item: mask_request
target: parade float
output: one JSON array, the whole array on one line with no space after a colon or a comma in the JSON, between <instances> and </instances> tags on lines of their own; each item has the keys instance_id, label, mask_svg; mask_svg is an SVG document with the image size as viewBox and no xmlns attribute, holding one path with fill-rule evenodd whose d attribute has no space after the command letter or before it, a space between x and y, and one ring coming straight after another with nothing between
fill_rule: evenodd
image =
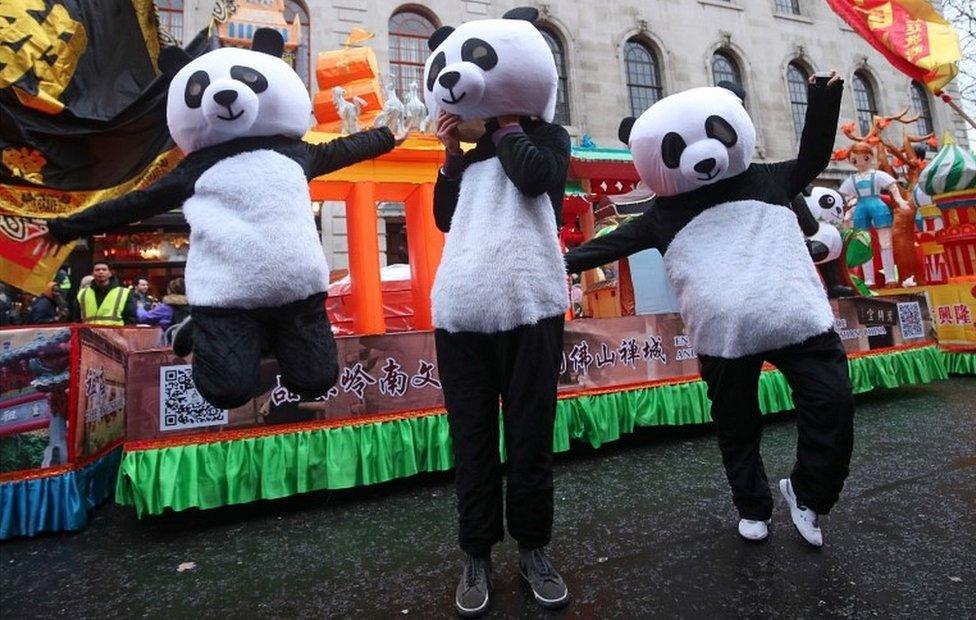
<instances>
[{"instance_id":1,"label":"parade float","mask_svg":"<svg viewBox=\"0 0 976 620\"><path fill-rule=\"evenodd\" d=\"M308 187L313 200L339 202L345 206L350 265L329 310L338 331L339 382L328 393L306 402L282 387L274 359L262 361L259 396L233 410L217 409L201 398L192 383L189 363L161 345L158 329L22 327L0 331L3 388L0 392L0 439L4 448L0 478L0 539L84 527L90 508L112 494L141 517L194 508L205 509L314 491L367 485L452 468L451 444L437 370L429 297L445 240L432 219L433 187L445 153L434 136L419 131L390 154L314 179ZM660 254L650 250L582 275L578 317L566 324L553 448L564 453L576 440L597 448L639 428L709 423L709 399L663 271ZM947 378L943 354L936 343L931 290L885 290L885 296L831 300L837 327L847 350L855 393ZM315 98L316 128L304 139L322 143L367 121L389 124L419 119L411 93L391 93L391 83L382 84L372 50L360 46L369 33L353 33L343 50L322 53L316 72L321 90ZM648 206L652 197L639 183L627 150L598 147L585 138L572 152L561 240L570 247L611 229ZM404 204L409 261L408 280L381 276L376 206L383 201ZM794 407L786 380L771 366L762 373L759 398L766 415ZM268 16L243 10L219 20L218 33L223 43L235 45ZM954 178L935 192L947 205L956 199L959 181ZM273 18L294 46L298 27ZM960 237L936 234L940 246L961 247Z\"/></svg>"},{"instance_id":2,"label":"parade float","mask_svg":"<svg viewBox=\"0 0 976 620\"><path fill-rule=\"evenodd\" d=\"M933 204L921 206L923 227L918 233L918 245L921 250L925 268L918 287L877 291L882 295L896 295L908 292L923 292L933 313L934 326L950 373L976 374L976 324L973 317L976 312L976 156L958 145L947 134L941 148L921 173L918 183L924 194L931 197Z\"/></svg>"}]
</instances>

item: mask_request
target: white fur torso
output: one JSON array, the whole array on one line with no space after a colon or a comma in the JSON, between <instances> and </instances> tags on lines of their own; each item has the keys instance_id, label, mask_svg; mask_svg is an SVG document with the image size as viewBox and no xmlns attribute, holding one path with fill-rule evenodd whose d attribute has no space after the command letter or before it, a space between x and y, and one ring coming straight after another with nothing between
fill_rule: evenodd
<instances>
[{"instance_id":1,"label":"white fur torso","mask_svg":"<svg viewBox=\"0 0 976 620\"><path fill-rule=\"evenodd\" d=\"M457 204L432 292L432 312L435 327L452 332L498 333L564 313L568 306L568 294L565 265L560 249L552 204L547 194L532 198L521 193L508 178L497 157L470 165L464 172Z\"/></svg>"},{"instance_id":2,"label":"white fur torso","mask_svg":"<svg viewBox=\"0 0 976 620\"><path fill-rule=\"evenodd\" d=\"M693 345L699 353L715 357L736 358L795 344L831 329L834 320L831 308L806 246L795 215L788 208L752 200L715 205L691 220L675 237L665 253L665 264L679 302L682 317Z\"/></svg>"},{"instance_id":3,"label":"white fur torso","mask_svg":"<svg viewBox=\"0 0 976 620\"><path fill-rule=\"evenodd\" d=\"M260 150L239 154L220 161L200 176L195 185L195 194L184 203L184 214L190 226L190 247L185 272L187 296L191 305L230 308L276 307L327 290L329 271L313 216L306 178L300 164L274 151Z\"/></svg>"}]
</instances>

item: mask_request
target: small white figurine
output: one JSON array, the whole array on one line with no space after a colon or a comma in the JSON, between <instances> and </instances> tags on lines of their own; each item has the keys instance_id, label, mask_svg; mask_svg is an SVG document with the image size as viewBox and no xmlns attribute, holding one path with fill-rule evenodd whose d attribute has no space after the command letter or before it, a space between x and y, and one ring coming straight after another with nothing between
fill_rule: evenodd
<instances>
[{"instance_id":1,"label":"small white figurine","mask_svg":"<svg viewBox=\"0 0 976 620\"><path fill-rule=\"evenodd\" d=\"M337 86L332 89L333 101L339 116L342 121L342 130L344 134L349 135L356 133L360 131L359 122L358 123L360 113L367 105L366 101L359 97L353 96L351 101L345 100L345 91L341 86Z\"/></svg>"},{"instance_id":2,"label":"small white figurine","mask_svg":"<svg viewBox=\"0 0 976 620\"><path fill-rule=\"evenodd\" d=\"M409 84L408 89L408 94L405 104L405 122L407 131L414 131L427 132L428 126L428 111L424 103L419 99L418 92L418 84L414 81Z\"/></svg>"},{"instance_id":3,"label":"small white figurine","mask_svg":"<svg viewBox=\"0 0 976 620\"><path fill-rule=\"evenodd\" d=\"M374 123L375 127L387 126L396 136L404 129L404 105L398 97L395 88L395 82L391 76L383 80L384 86L385 103L381 112L377 117Z\"/></svg>"}]
</instances>

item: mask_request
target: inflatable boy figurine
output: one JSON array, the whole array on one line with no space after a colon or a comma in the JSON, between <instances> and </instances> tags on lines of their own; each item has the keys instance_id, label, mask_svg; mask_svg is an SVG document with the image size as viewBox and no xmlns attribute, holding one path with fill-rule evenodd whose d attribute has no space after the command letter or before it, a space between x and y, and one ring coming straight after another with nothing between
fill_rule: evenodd
<instances>
[{"instance_id":1,"label":"inflatable boy figurine","mask_svg":"<svg viewBox=\"0 0 976 620\"><path fill-rule=\"evenodd\" d=\"M881 193L887 191L902 210L911 210L909 205L900 194L895 178L886 173L876 169L875 152L871 145L865 142L859 142L852 147L849 154L849 160L858 171L844 181L839 190L849 202L855 202L853 222L855 230L868 230L874 228L877 232L886 286L897 286L898 282L892 246L892 235L891 230L893 219L891 211L881 198ZM864 265L864 283L869 287L875 286L874 265L873 258L869 258Z\"/></svg>"}]
</instances>

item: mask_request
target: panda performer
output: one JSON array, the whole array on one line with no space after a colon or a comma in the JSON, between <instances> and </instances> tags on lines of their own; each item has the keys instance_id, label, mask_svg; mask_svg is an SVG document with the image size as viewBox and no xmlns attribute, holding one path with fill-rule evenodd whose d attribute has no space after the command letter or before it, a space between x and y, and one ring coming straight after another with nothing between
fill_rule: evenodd
<instances>
[{"instance_id":1,"label":"panda performer","mask_svg":"<svg viewBox=\"0 0 976 620\"><path fill-rule=\"evenodd\" d=\"M799 438L796 464L790 477L780 481L780 489L789 504L793 523L808 544L822 546L818 516L827 514L838 498L848 472L852 443L854 406L845 350L833 328L834 316L789 203L828 165L835 135L842 91L842 82L834 75L811 80L807 115L797 159L771 164L749 164L756 142L755 128L739 98L723 87L696 88L661 99L633 122L628 141L641 179L658 196L651 210L610 234L578 247L566 256L573 274L652 247L661 251L692 344L698 352L702 377L707 385L723 461L739 516L738 533L748 540L765 540L773 504L759 449L761 432L758 385L763 362L770 361L784 374L794 393Z\"/></svg>"},{"instance_id":2,"label":"panda performer","mask_svg":"<svg viewBox=\"0 0 976 620\"><path fill-rule=\"evenodd\" d=\"M841 279L840 260L843 249L843 240L837 226L842 225L844 214L844 200L838 192L832 189L821 187L809 187L794 198L792 205L807 240L808 249L826 287L828 298L848 297L855 295L854 289L843 284Z\"/></svg>"},{"instance_id":3,"label":"panda performer","mask_svg":"<svg viewBox=\"0 0 976 620\"><path fill-rule=\"evenodd\" d=\"M534 9L512 9L501 19L480 20L437 30L428 41L432 53L425 66L425 94L428 108L438 120L437 133L449 153L434 190L435 221L448 236L432 292L432 309L439 370L454 449L459 517L459 543L468 557L456 592L455 607L462 616L475 617L488 611L491 591L491 547L503 539L502 468L499 455L499 400L503 411L507 469L506 509L508 530L520 546L519 570L541 606L554 609L568 603L567 587L542 551L550 541L553 513L552 441L565 312L568 307L567 278L557 233L570 154L570 138L563 128L553 123L558 78L552 54L533 22L539 13ZM458 139L477 140L475 147L462 155Z\"/></svg>"},{"instance_id":4,"label":"panda performer","mask_svg":"<svg viewBox=\"0 0 976 620\"><path fill-rule=\"evenodd\" d=\"M172 77L168 92L167 123L173 139L186 156L174 170L145 189L99 204L77 215L48 221L50 243L64 244L76 238L107 231L181 207L191 229L185 281L193 321L179 329L173 349L180 356L193 352L193 380L200 394L215 407L230 409L245 404L258 390L260 357L267 346L277 357L284 387L309 399L325 393L337 380L337 350L323 306L330 274L313 217L307 183L311 178L382 154L394 148L397 138L386 128L367 131L317 146L301 141L311 122L311 103L305 86L293 69L282 60L283 38L277 30L258 29L251 50L223 47L191 60L181 48L166 48L159 60L165 74Z\"/></svg>"}]
</instances>

